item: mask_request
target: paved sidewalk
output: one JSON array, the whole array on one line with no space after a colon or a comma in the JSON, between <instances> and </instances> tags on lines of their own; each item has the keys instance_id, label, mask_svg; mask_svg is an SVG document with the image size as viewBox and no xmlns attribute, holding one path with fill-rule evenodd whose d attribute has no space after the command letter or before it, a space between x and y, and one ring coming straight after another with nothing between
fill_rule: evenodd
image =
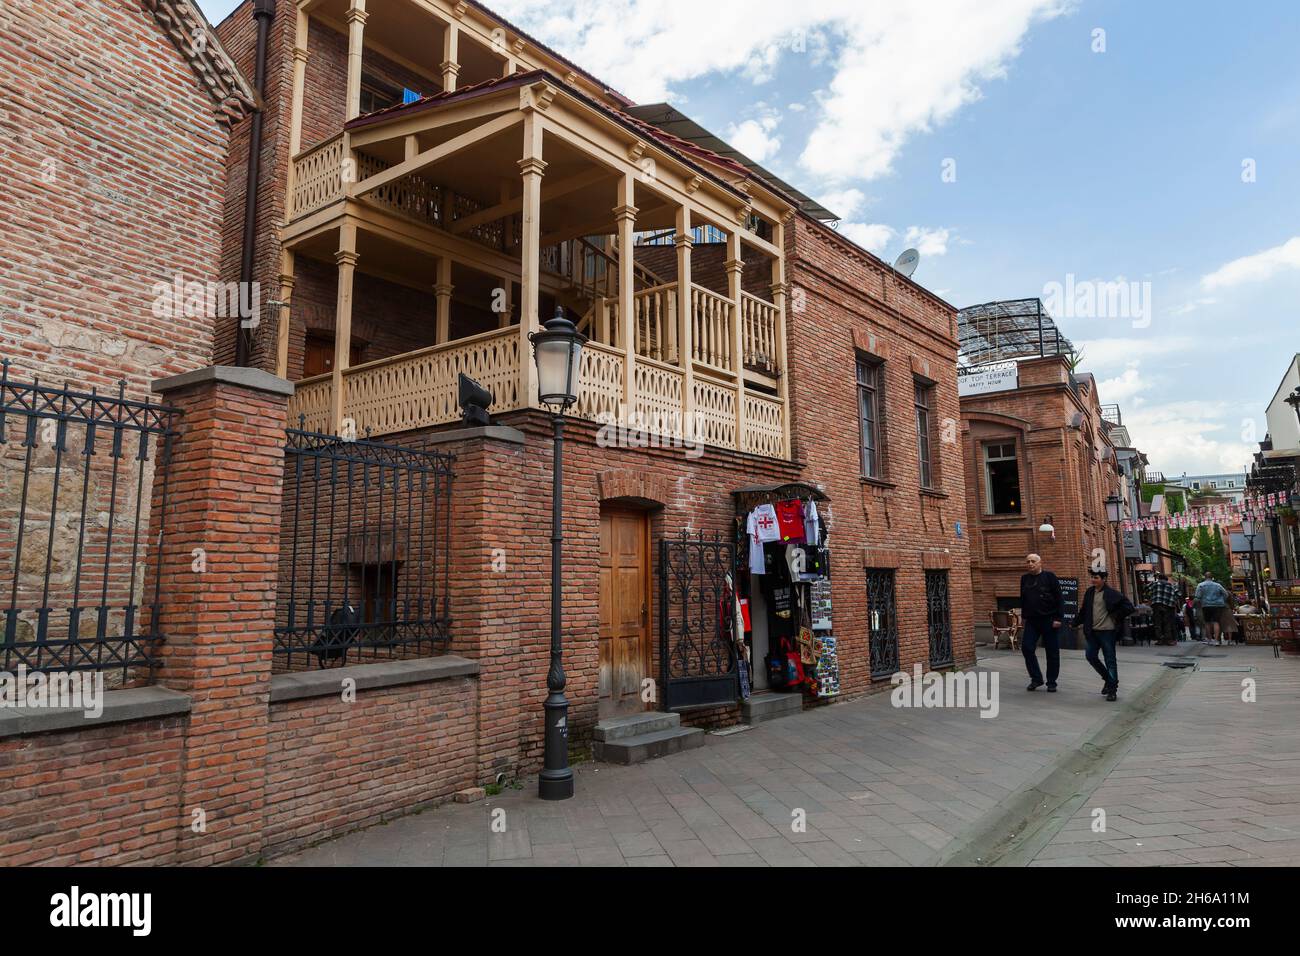
<instances>
[{"instance_id":1,"label":"paved sidewalk","mask_svg":"<svg viewBox=\"0 0 1300 956\"><path fill-rule=\"evenodd\" d=\"M1085 804L1030 865L1230 865L1241 866L1300 864L1300 664L1293 659L1273 660L1271 648L1251 647L1207 647L1201 665ZM1106 810L1106 832L1092 832L1093 809ZM1256 702L1242 701L1244 679L1255 680Z\"/></svg>"},{"instance_id":2,"label":"paved sidewalk","mask_svg":"<svg viewBox=\"0 0 1300 956\"><path fill-rule=\"evenodd\" d=\"M929 865L976 826L998 816L1000 805L1072 753L1116 712L1098 693L1100 683L1079 652L1064 651L1060 693L1028 692L1021 654L982 648L980 667L1000 674L1000 715L990 720L974 709L899 709L884 694L822 708L724 737L708 736L706 746L629 768L586 763L577 767L577 794L572 800L549 804L535 798L535 777L516 789L473 805L445 805L268 861L268 865L623 865ZM1233 800L1250 790L1249 809L1273 807L1272 822L1295 822L1280 810L1300 798L1300 758L1290 735L1300 713L1295 694L1300 668L1295 660L1265 661L1254 649L1208 648L1226 655L1201 661L1211 667L1247 655L1261 667L1261 694L1290 695L1243 719L1257 729L1272 728L1273 743L1245 741L1222 772L1236 779L1236 789L1204 768L1188 771L1176 757L1203 740L1205 715L1218 713L1241 674L1194 674L1159 719L1160 741L1150 733L1115 772L1112 827L1129 826L1127 811L1155 826L1150 813L1177 813L1178 787L1216 786ZM1161 662L1188 646L1178 648L1120 648L1121 700L1163 672ZM1300 857L1275 831L1257 828L1249 837L1294 855ZM1053 841L1035 862L1049 863L1060 851ZM495 811L504 811L505 833L491 832ZM796 809L806 812L806 831L792 827ZM1132 863L1176 861L1132 854ZM1057 837L1068 846L1075 819ZM1155 767L1162 773L1154 785L1142 774ZM1154 786L1169 787L1153 798L1141 794Z\"/></svg>"}]
</instances>

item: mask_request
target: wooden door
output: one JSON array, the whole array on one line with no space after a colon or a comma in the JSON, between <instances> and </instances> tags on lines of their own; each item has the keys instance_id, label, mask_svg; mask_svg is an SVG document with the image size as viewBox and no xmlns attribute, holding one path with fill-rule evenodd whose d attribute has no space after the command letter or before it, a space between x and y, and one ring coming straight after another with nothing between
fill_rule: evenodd
<instances>
[{"instance_id":1,"label":"wooden door","mask_svg":"<svg viewBox=\"0 0 1300 956\"><path fill-rule=\"evenodd\" d=\"M600 517L599 610L599 715L606 716L640 712L649 706L642 698L642 683L650 674L650 643L649 528L645 513L627 510L603 509Z\"/></svg>"},{"instance_id":2,"label":"wooden door","mask_svg":"<svg viewBox=\"0 0 1300 956\"><path fill-rule=\"evenodd\" d=\"M335 337L331 334L309 334L306 340L304 357L303 378L332 372L335 353ZM360 364L361 350L360 346L354 343L350 347L349 365Z\"/></svg>"}]
</instances>

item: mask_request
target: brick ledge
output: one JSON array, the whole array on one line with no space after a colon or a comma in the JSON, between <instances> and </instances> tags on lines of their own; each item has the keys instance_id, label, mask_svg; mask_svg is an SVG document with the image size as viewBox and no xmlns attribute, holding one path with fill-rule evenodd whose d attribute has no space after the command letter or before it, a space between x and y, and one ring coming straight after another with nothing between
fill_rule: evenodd
<instances>
[{"instance_id":1,"label":"brick ledge","mask_svg":"<svg viewBox=\"0 0 1300 956\"><path fill-rule=\"evenodd\" d=\"M189 695L161 687L154 686L107 691L103 696L103 712L97 717L86 717L83 709L65 708L36 708L6 707L0 708L0 738L68 730L91 729L110 724L153 719L189 713L191 709L191 699Z\"/></svg>"},{"instance_id":2,"label":"brick ledge","mask_svg":"<svg viewBox=\"0 0 1300 956\"><path fill-rule=\"evenodd\" d=\"M342 679L349 678L355 680L358 691L440 680L460 676L473 676L479 673L480 667L477 661L451 655L437 657L379 662L348 667L273 675L271 679L270 702L274 703L340 694Z\"/></svg>"}]
</instances>

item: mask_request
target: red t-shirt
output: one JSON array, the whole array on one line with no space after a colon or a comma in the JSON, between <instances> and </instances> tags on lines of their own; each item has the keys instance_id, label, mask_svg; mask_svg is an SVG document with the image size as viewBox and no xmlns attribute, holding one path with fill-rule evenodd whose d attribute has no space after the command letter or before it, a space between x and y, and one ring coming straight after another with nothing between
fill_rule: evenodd
<instances>
[{"instance_id":1,"label":"red t-shirt","mask_svg":"<svg viewBox=\"0 0 1300 956\"><path fill-rule=\"evenodd\" d=\"M776 503L775 509L781 540L785 542L803 542L805 538L805 532L802 502L796 499Z\"/></svg>"}]
</instances>

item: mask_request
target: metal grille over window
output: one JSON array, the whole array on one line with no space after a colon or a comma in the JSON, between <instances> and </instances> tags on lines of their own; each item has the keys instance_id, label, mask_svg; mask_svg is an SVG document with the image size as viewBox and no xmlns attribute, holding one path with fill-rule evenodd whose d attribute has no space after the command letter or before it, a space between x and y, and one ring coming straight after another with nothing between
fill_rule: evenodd
<instances>
[{"instance_id":1,"label":"metal grille over window","mask_svg":"<svg viewBox=\"0 0 1300 956\"><path fill-rule=\"evenodd\" d=\"M111 672L118 686L148 678L158 664L155 652L164 639L158 624L162 598L157 575L146 576L146 562L158 554L166 537L168 473L179 412L171 407L126 399L126 382L120 382L115 396L11 380L8 360L0 364L0 486L13 491L0 508L0 586L4 587L3 641L0 651L1 669L11 674L19 668L46 673L80 671Z\"/></svg>"},{"instance_id":2,"label":"metal grille over window","mask_svg":"<svg viewBox=\"0 0 1300 956\"><path fill-rule=\"evenodd\" d=\"M953 647L949 595L949 579L947 570L925 570L927 619L929 639L930 669L951 665L953 661Z\"/></svg>"},{"instance_id":3,"label":"metal grille over window","mask_svg":"<svg viewBox=\"0 0 1300 956\"><path fill-rule=\"evenodd\" d=\"M282 530L274 648L275 671L344 665L379 659L425 656L445 649L450 637L449 579L453 456L425 449L358 439L352 441L292 428L287 433Z\"/></svg>"},{"instance_id":4,"label":"metal grille over window","mask_svg":"<svg viewBox=\"0 0 1300 956\"><path fill-rule=\"evenodd\" d=\"M869 646L872 680L890 677L899 670L899 649L897 619L895 599L895 572L891 569L868 569L866 575L868 604Z\"/></svg>"}]
</instances>

